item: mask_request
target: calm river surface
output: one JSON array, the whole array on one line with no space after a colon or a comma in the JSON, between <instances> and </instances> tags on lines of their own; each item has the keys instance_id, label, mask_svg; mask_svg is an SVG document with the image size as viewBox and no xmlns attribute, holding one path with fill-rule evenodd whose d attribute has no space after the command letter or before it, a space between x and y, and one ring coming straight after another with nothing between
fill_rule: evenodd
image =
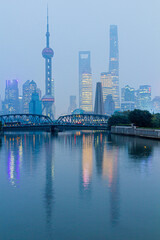
<instances>
[{"instance_id":1,"label":"calm river surface","mask_svg":"<svg viewBox=\"0 0 160 240\"><path fill-rule=\"evenodd\" d=\"M98 240L160 240L160 142L152 140L138 138L117 136L113 135L109 137L106 133L80 132L67 132L62 133L57 136L53 136L49 133L8 133L0 138L0 239L5 240Z\"/></svg>"}]
</instances>

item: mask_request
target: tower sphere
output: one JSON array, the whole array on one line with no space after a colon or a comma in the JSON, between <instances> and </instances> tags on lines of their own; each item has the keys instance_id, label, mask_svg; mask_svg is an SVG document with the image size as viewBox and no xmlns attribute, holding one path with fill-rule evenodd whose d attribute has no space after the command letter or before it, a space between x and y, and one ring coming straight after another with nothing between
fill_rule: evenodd
<instances>
[{"instance_id":1,"label":"tower sphere","mask_svg":"<svg viewBox=\"0 0 160 240\"><path fill-rule=\"evenodd\" d=\"M45 58L52 58L54 55L54 50L53 52L52 48L44 48L42 52L42 56Z\"/></svg>"}]
</instances>

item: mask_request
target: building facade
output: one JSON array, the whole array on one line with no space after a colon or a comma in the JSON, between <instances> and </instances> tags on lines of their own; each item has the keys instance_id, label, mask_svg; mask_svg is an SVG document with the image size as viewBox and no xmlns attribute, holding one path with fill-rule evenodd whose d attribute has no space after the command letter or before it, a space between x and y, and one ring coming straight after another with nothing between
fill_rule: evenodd
<instances>
[{"instance_id":1,"label":"building facade","mask_svg":"<svg viewBox=\"0 0 160 240\"><path fill-rule=\"evenodd\" d=\"M91 71L90 56L90 52L88 51L80 51L79 54L79 108L87 112L92 112L93 110L93 106L92 91L92 76Z\"/></svg>"},{"instance_id":2,"label":"building facade","mask_svg":"<svg viewBox=\"0 0 160 240\"><path fill-rule=\"evenodd\" d=\"M101 72L101 82L102 84L103 98L104 103L107 97L107 95L111 95L110 94L112 95L112 74L111 74L107 72L103 72L102 74Z\"/></svg>"},{"instance_id":3,"label":"building facade","mask_svg":"<svg viewBox=\"0 0 160 240\"><path fill-rule=\"evenodd\" d=\"M151 86L149 85L141 85L138 90L137 93L137 107L138 109L151 111Z\"/></svg>"},{"instance_id":4,"label":"building facade","mask_svg":"<svg viewBox=\"0 0 160 240\"><path fill-rule=\"evenodd\" d=\"M82 75L81 86L81 103L80 108L86 112L91 113L93 110L93 101L92 90L93 92L92 87L92 74L87 73L83 73Z\"/></svg>"},{"instance_id":5,"label":"building facade","mask_svg":"<svg viewBox=\"0 0 160 240\"><path fill-rule=\"evenodd\" d=\"M136 107L135 103L136 101L135 93L135 89L131 87L128 85L125 86L125 87L121 89L121 111L133 111Z\"/></svg>"},{"instance_id":6,"label":"building facade","mask_svg":"<svg viewBox=\"0 0 160 240\"><path fill-rule=\"evenodd\" d=\"M37 88L37 86L36 82L32 80L33 81L27 80L23 85L22 89L23 93L23 113L24 113L28 114L29 112L29 104L31 100L32 96L33 93L36 92L37 92L40 98L41 98L41 92L39 88Z\"/></svg>"},{"instance_id":7,"label":"building facade","mask_svg":"<svg viewBox=\"0 0 160 240\"><path fill-rule=\"evenodd\" d=\"M6 80L5 97L5 99L3 103L3 112L4 114L8 114L19 113L19 93L18 84L18 80Z\"/></svg>"},{"instance_id":8,"label":"building facade","mask_svg":"<svg viewBox=\"0 0 160 240\"><path fill-rule=\"evenodd\" d=\"M42 112L42 102L39 98L39 95L36 91L32 93L31 100L29 104L29 113L32 114L40 114L41 116Z\"/></svg>"},{"instance_id":9,"label":"building facade","mask_svg":"<svg viewBox=\"0 0 160 240\"><path fill-rule=\"evenodd\" d=\"M109 71L112 76L112 93L113 99L115 103L115 108L116 110L120 110L120 104L119 87L119 55L118 38L118 30L117 25L111 25L110 28L110 49L109 66Z\"/></svg>"},{"instance_id":10,"label":"building facade","mask_svg":"<svg viewBox=\"0 0 160 240\"><path fill-rule=\"evenodd\" d=\"M121 102L121 110L122 112L127 111L133 111L135 108L135 102L129 101L123 101L125 102Z\"/></svg>"},{"instance_id":11,"label":"building facade","mask_svg":"<svg viewBox=\"0 0 160 240\"><path fill-rule=\"evenodd\" d=\"M135 89L131 87L128 85L125 86L125 87L121 89L121 102L128 101L136 102L135 101Z\"/></svg>"},{"instance_id":12,"label":"building facade","mask_svg":"<svg viewBox=\"0 0 160 240\"><path fill-rule=\"evenodd\" d=\"M112 115L114 113L115 109L115 104L112 97L112 94L108 94L104 103L104 110L105 114L110 115Z\"/></svg>"}]
</instances>

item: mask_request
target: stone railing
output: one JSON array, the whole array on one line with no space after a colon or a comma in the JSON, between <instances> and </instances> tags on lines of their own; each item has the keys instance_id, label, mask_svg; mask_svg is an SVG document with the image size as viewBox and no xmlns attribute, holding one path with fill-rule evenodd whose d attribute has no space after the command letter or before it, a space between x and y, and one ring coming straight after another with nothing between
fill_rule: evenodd
<instances>
[{"instance_id":1,"label":"stone railing","mask_svg":"<svg viewBox=\"0 0 160 240\"><path fill-rule=\"evenodd\" d=\"M138 128L134 126L112 126L111 129L111 133L115 134L135 136L151 138L160 139L160 130L154 129L148 129Z\"/></svg>"}]
</instances>

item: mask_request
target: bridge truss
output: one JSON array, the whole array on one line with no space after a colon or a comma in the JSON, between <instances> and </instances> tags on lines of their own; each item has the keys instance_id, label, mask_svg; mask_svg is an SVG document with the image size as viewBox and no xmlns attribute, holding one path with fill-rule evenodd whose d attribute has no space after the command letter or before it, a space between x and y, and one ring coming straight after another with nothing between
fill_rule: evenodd
<instances>
[{"instance_id":1,"label":"bridge truss","mask_svg":"<svg viewBox=\"0 0 160 240\"><path fill-rule=\"evenodd\" d=\"M32 126L39 125L49 125L53 124L53 122L48 116L35 114L9 114L7 115L0 115L0 120L2 123L2 125L20 125L18 126L28 125Z\"/></svg>"},{"instance_id":2,"label":"bridge truss","mask_svg":"<svg viewBox=\"0 0 160 240\"><path fill-rule=\"evenodd\" d=\"M67 115L59 117L57 121L56 122L57 125L79 125L96 126L107 126L109 116L105 115L86 114L77 114L73 115Z\"/></svg>"}]
</instances>

